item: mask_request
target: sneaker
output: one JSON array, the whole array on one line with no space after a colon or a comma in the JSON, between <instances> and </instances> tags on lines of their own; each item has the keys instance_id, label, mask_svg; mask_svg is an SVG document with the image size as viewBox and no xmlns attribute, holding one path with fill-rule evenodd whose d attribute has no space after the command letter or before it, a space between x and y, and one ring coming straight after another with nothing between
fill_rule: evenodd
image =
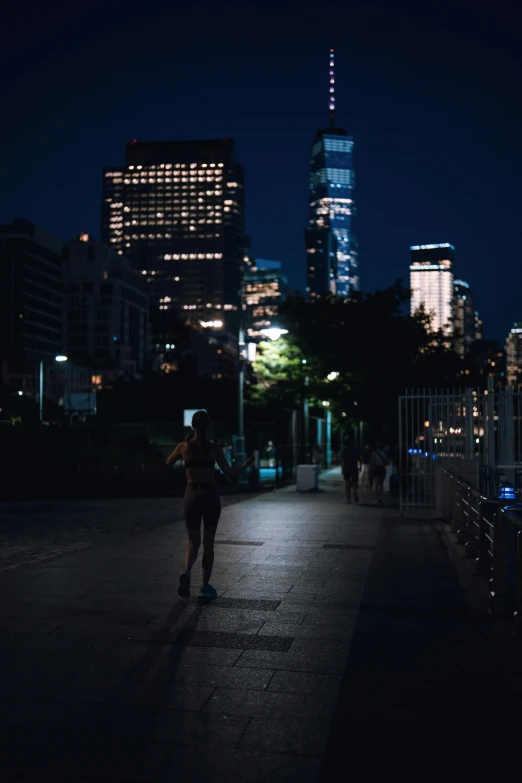
<instances>
[{"instance_id":1,"label":"sneaker","mask_svg":"<svg viewBox=\"0 0 522 783\"><path fill-rule=\"evenodd\" d=\"M216 598L217 596L217 592L215 588L211 585L209 584L206 586L202 586L200 592L201 597L208 598Z\"/></svg>"},{"instance_id":2,"label":"sneaker","mask_svg":"<svg viewBox=\"0 0 522 783\"><path fill-rule=\"evenodd\" d=\"M181 597L190 597L190 577L187 573L182 573L179 580L178 595Z\"/></svg>"}]
</instances>

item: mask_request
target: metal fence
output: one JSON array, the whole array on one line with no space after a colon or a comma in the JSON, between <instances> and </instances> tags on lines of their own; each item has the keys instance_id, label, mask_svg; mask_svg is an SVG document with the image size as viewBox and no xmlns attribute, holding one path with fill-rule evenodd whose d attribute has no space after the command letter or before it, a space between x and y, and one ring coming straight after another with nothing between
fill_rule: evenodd
<instances>
[{"instance_id":1,"label":"metal fence","mask_svg":"<svg viewBox=\"0 0 522 783\"><path fill-rule=\"evenodd\" d=\"M400 499L401 511L432 512L437 509L437 471L439 466L445 466L487 495L492 495L496 486L502 481L509 481L522 493L522 393L511 390L495 390L491 378L487 389L482 391L470 389L460 390L411 390L399 398L399 447Z\"/></svg>"},{"instance_id":2,"label":"metal fence","mask_svg":"<svg viewBox=\"0 0 522 783\"><path fill-rule=\"evenodd\" d=\"M491 612L495 616L512 615L514 633L522 632L522 505L505 506L505 500L491 499L449 470L442 468L440 474L442 496L444 501L442 507L443 515L450 523L458 544L463 546L467 558L475 558L475 573L489 580L488 588Z\"/></svg>"}]
</instances>

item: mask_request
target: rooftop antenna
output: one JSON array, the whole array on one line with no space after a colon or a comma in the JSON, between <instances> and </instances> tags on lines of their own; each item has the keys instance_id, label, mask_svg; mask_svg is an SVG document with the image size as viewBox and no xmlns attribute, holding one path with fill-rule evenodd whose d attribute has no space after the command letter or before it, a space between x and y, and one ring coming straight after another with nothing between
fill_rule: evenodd
<instances>
[{"instance_id":1,"label":"rooftop antenna","mask_svg":"<svg viewBox=\"0 0 522 783\"><path fill-rule=\"evenodd\" d=\"M329 55L329 102L330 124L331 128L335 128L335 82L334 59L334 49L331 47Z\"/></svg>"}]
</instances>

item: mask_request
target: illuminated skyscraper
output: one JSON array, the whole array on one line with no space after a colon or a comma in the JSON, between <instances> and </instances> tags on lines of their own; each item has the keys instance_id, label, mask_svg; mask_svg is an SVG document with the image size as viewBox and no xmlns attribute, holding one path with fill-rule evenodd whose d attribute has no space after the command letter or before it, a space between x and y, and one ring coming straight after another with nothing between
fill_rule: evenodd
<instances>
[{"instance_id":1,"label":"illuminated skyscraper","mask_svg":"<svg viewBox=\"0 0 522 783\"><path fill-rule=\"evenodd\" d=\"M308 226L305 233L307 260L307 292L311 298L331 292L340 296L348 296L359 288L357 249L353 229L353 218L355 211L353 195L355 180L352 161L353 139L346 130L335 126L335 86L334 53L333 48L330 52L329 89L330 128L318 130L312 148L309 188L310 193Z\"/></svg>"},{"instance_id":2,"label":"illuminated skyscraper","mask_svg":"<svg viewBox=\"0 0 522 783\"><path fill-rule=\"evenodd\" d=\"M219 319L231 323L240 306L242 265L245 245L243 205L243 170L234 160L234 145L232 140L210 140L206 141L144 142L133 141L127 144L126 165L104 169L101 238L120 254L128 257L134 269L138 269L148 282L152 306L164 311L170 309L191 320L209 322Z\"/></svg>"},{"instance_id":3,"label":"illuminated skyscraper","mask_svg":"<svg viewBox=\"0 0 522 783\"><path fill-rule=\"evenodd\" d=\"M411 314L416 313L422 307L431 317L431 331L441 330L449 336L453 333L454 294L453 273L452 268L455 249L450 243L414 246L410 247L411 259L410 270Z\"/></svg>"}]
</instances>

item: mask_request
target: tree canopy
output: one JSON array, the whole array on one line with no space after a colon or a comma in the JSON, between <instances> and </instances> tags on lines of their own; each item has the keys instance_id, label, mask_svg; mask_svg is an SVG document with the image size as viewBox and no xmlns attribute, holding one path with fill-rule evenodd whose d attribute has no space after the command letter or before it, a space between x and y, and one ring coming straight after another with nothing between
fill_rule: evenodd
<instances>
[{"instance_id":1,"label":"tree canopy","mask_svg":"<svg viewBox=\"0 0 522 783\"><path fill-rule=\"evenodd\" d=\"M324 297L310 301L297 297L289 298L280 310L281 325L288 329L289 335L275 342L262 343L253 368L258 382L249 387L247 400L250 405L282 405L300 406L305 392L311 404L319 406L325 400L338 419L343 416L347 424L362 420L370 425L370 429L381 432L395 429L398 397L408 388L438 388L470 385L474 378L468 363L453 351L445 335L428 331L429 317L421 311L414 316L409 313L410 293L399 280L388 288L370 293L361 293L350 299Z\"/></svg>"}]
</instances>

